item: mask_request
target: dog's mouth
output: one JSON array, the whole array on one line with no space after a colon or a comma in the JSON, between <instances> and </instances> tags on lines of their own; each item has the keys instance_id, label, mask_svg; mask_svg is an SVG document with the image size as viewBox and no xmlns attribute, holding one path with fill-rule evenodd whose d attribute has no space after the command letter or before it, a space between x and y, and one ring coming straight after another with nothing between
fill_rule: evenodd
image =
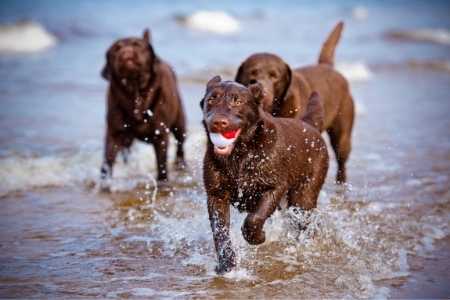
<instances>
[{"instance_id":1,"label":"dog's mouth","mask_svg":"<svg viewBox=\"0 0 450 300\"><path fill-rule=\"evenodd\" d=\"M210 139L214 146L214 153L218 155L225 156L226 156L230 155L234 147L235 142L239 135L241 131L241 129L238 129L234 130L230 130L219 133L214 133L210 132L209 135Z\"/></svg>"},{"instance_id":2,"label":"dog's mouth","mask_svg":"<svg viewBox=\"0 0 450 300\"><path fill-rule=\"evenodd\" d=\"M115 64L116 66L116 70L123 75L134 75L137 73L141 72L142 66L139 60L134 57L128 57L122 58L124 57L118 57Z\"/></svg>"},{"instance_id":3,"label":"dog's mouth","mask_svg":"<svg viewBox=\"0 0 450 300\"><path fill-rule=\"evenodd\" d=\"M137 66L137 63L135 59L131 58L126 58L128 59L124 59L123 62L124 66L128 68L133 68Z\"/></svg>"}]
</instances>

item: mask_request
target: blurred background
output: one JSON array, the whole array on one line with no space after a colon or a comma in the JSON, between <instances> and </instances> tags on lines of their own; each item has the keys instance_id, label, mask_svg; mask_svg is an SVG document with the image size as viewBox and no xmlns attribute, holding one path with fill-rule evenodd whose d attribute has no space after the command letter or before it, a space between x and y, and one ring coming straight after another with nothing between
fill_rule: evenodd
<instances>
[{"instance_id":1,"label":"blurred background","mask_svg":"<svg viewBox=\"0 0 450 300\"><path fill-rule=\"evenodd\" d=\"M450 4L445 1L175 1L0 1L0 199L2 207L0 214L0 297L62 296L73 297L240 297L260 295L267 297L370 297L447 295L449 278L444 266L449 264L450 178ZM322 193L316 217L317 237L295 235L277 214L267 228L269 241L257 248L247 245L239 235L243 215L233 215L234 239L241 257L239 270L225 278L214 276L215 259L204 202L201 173L204 140L199 103L208 79L217 74L232 80L239 64L252 53L266 51L278 54L293 67L316 63L322 42L340 19L346 24L336 52L336 67L350 80L357 110L352 152L348 169L350 184L342 190L335 186L330 175ZM190 166L190 174L171 173L172 187L154 195L155 189L149 175L155 173L153 149L138 142L134 147L130 164L116 167L112 195L99 194L97 187L105 126L105 100L107 84L100 76L107 48L117 39L128 36L140 36L145 28L150 28L154 47L158 55L172 65L177 74L189 125L187 156ZM419 282L427 282L424 273L435 275L434 284L422 286ZM438 260L430 268L430 256ZM332 159L330 174L336 174Z\"/></svg>"}]
</instances>

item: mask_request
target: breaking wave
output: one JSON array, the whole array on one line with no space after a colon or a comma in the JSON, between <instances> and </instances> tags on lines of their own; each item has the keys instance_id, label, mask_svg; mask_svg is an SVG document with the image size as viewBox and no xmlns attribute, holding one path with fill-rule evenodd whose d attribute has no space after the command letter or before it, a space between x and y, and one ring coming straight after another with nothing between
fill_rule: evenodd
<instances>
[{"instance_id":1,"label":"breaking wave","mask_svg":"<svg viewBox=\"0 0 450 300\"><path fill-rule=\"evenodd\" d=\"M369 69L368 65L362 62L338 62L336 65L336 69L344 75L347 79L348 80L352 82L362 82L370 80L373 76L373 72Z\"/></svg>"},{"instance_id":2,"label":"breaking wave","mask_svg":"<svg viewBox=\"0 0 450 300\"><path fill-rule=\"evenodd\" d=\"M29 21L24 22L19 22L15 24L7 25L0 25L0 52L17 53L24 53L39 52L57 45L57 38L45 29L41 24Z\"/></svg>"},{"instance_id":3,"label":"breaking wave","mask_svg":"<svg viewBox=\"0 0 450 300\"><path fill-rule=\"evenodd\" d=\"M393 30L386 32L385 37L390 40L398 41L415 42L423 42L439 44L444 45L450 45L450 30L441 28L439 29L423 28L425 29L410 30L412 31Z\"/></svg>"},{"instance_id":4,"label":"breaking wave","mask_svg":"<svg viewBox=\"0 0 450 300\"><path fill-rule=\"evenodd\" d=\"M181 80L186 82L204 84L211 78L216 75L219 75L225 78L233 81L238 67L236 66L226 65L224 66L212 67L200 69L187 74L181 76ZM349 81L354 82L364 82L370 80L374 76L371 70L368 65L362 62L338 62L336 65L336 69L344 75Z\"/></svg>"},{"instance_id":5,"label":"breaking wave","mask_svg":"<svg viewBox=\"0 0 450 300\"><path fill-rule=\"evenodd\" d=\"M201 10L186 16L178 16L177 19L179 23L193 30L209 32L219 34L232 34L237 33L240 29L240 25L239 21L230 15L225 12L221 11L207 11Z\"/></svg>"},{"instance_id":6,"label":"breaking wave","mask_svg":"<svg viewBox=\"0 0 450 300\"><path fill-rule=\"evenodd\" d=\"M0 186L0 196L4 196L12 192L25 190L34 188L66 186L84 184L90 187L99 185L99 172L102 161L103 149L100 147L94 150L80 150L57 153L47 156L23 156L13 154L7 157L0 158L0 176L2 180ZM114 170L114 174L110 187L112 191L118 191L129 190L152 181L153 176L156 172L153 146L138 142L132 146L128 163L124 164L122 157L118 155ZM187 149L188 153L198 154L188 157L196 161L201 161L203 148L205 143L203 131L199 130L188 138ZM174 160L174 143L172 139L169 149L169 162ZM197 172L198 166L190 163L191 172Z\"/></svg>"}]
</instances>

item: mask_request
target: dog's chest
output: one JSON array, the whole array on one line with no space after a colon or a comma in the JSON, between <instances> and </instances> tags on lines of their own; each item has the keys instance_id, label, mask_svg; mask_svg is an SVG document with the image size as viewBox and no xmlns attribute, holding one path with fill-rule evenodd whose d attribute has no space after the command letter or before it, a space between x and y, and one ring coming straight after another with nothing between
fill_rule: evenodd
<instances>
[{"instance_id":1,"label":"dog's chest","mask_svg":"<svg viewBox=\"0 0 450 300\"><path fill-rule=\"evenodd\" d=\"M145 136L151 134L152 136L155 130L155 122L154 122L150 119L144 119L143 121L135 122L135 124L133 126L133 130L136 134L138 136Z\"/></svg>"},{"instance_id":2,"label":"dog's chest","mask_svg":"<svg viewBox=\"0 0 450 300\"><path fill-rule=\"evenodd\" d=\"M275 183L274 179L271 173L271 162L269 157L262 153L255 155L251 155L243 159L238 166L229 169L229 175L233 180L235 190L234 205L241 210L252 210L252 207L255 207L263 191L273 187Z\"/></svg>"},{"instance_id":3,"label":"dog's chest","mask_svg":"<svg viewBox=\"0 0 450 300\"><path fill-rule=\"evenodd\" d=\"M152 142L154 139L167 134L169 130L164 122L162 122L156 118L149 119L145 119L141 121L132 123L130 130L132 131L135 137L143 141L148 142Z\"/></svg>"}]
</instances>

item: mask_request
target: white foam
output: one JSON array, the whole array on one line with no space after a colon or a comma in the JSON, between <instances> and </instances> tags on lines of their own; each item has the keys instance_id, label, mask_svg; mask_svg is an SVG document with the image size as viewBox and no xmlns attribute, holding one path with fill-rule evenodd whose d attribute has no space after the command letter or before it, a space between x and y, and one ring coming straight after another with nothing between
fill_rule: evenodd
<instances>
[{"instance_id":1,"label":"white foam","mask_svg":"<svg viewBox=\"0 0 450 300\"><path fill-rule=\"evenodd\" d=\"M57 38L46 30L41 24L33 22L22 22L12 25L0 25L0 52L36 52L45 50L57 44Z\"/></svg>"},{"instance_id":2,"label":"white foam","mask_svg":"<svg viewBox=\"0 0 450 300\"><path fill-rule=\"evenodd\" d=\"M356 115L360 116L364 116L367 115L368 111L366 106L361 101L355 100L354 99L355 111Z\"/></svg>"},{"instance_id":3,"label":"white foam","mask_svg":"<svg viewBox=\"0 0 450 300\"><path fill-rule=\"evenodd\" d=\"M223 277L237 281L246 280L250 281L256 279L256 276L252 275L249 271L249 270L242 268L236 268L238 269L233 269L233 270L223 275Z\"/></svg>"},{"instance_id":4,"label":"white foam","mask_svg":"<svg viewBox=\"0 0 450 300\"><path fill-rule=\"evenodd\" d=\"M212 11L200 10L190 15L185 18L183 23L189 28L194 30L210 32L220 34L234 34L240 30L240 26L239 21L230 15L222 11Z\"/></svg>"},{"instance_id":5,"label":"white foam","mask_svg":"<svg viewBox=\"0 0 450 300\"><path fill-rule=\"evenodd\" d=\"M373 74L369 68L365 63L361 62L340 62L336 64L336 69L344 75L347 79L348 80L354 82L362 82L370 80L373 76Z\"/></svg>"},{"instance_id":6,"label":"white foam","mask_svg":"<svg viewBox=\"0 0 450 300\"><path fill-rule=\"evenodd\" d=\"M346 197L323 191L320 195L318 208L311 212L297 212L292 209L275 212L265 223L266 242L258 246L249 245L242 236L241 227L246 216L232 209L230 235L237 258L237 267L231 272L220 277L213 271L217 263L206 207L205 192L187 194L184 190L152 205L152 220L148 236L135 236L130 239L123 239L125 243L141 243L151 247L153 243L160 247L163 255L169 257L181 257L181 264L200 270L195 280L212 280L216 277L238 282L251 281L257 284L276 284L287 285L301 283L304 295L316 295L317 287L313 283L320 277L322 283L331 286L330 291L325 292L326 298L371 298L384 299L389 296L389 289L376 286L375 281L409 276L410 272L406 255L416 250L429 251L434 239L444 237L449 231L448 216L437 216L432 212L420 218L411 217L404 221L396 206L382 202L374 203L373 199L360 199L350 203ZM286 272L297 274L291 279L282 279L267 283L259 273L260 268L267 269L273 267ZM309 224L304 232L298 230L299 224ZM165 292L156 291L155 295L165 295ZM392 238L392 230L395 230L395 238ZM167 204L170 208L169 212L165 210ZM135 208L131 207L130 211L134 214ZM417 250L414 245L421 245Z\"/></svg>"},{"instance_id":7,"label":"white foam","mask_svg":"<svg viewBox=\"0 0 450 300\"><path fill-rule=\"evenodd\" d=\"M0 196L16 191L52 186L63 186L84 183L97 186L100 184L100 167L102 162L103 152L102 145L98 149L89 151L83 150L67 153L60 153L49 156L37 157L33 156L25 157L13 155L8 157L0 158ZM115 163L113 178L108 182L111 192L131 190L140 184L149 184L149 190L153 190L155 183L152 177L156 174L155 157L153 147L147 144L136 142L131 149L128 164L125 164L119 154ZM204 152L205 140L203 130L193 130L193 134L188 136L186 147L186 153L193 153L190 158L199 163ZM174 146L175 142L172 138L169 144L169 165L174 159Z\"/></svg>"},{"instance_id":8,"label":"white foam","mask_svg":"<svg viewBox=\"0 0 450 300\"><path fill-rule=\"evenodd\" d=\"M362 6L357 6L352 9L352 16L355 20L362 21L366 20L368 18L369 14L368 10L366 7Z\"/></svg>"}]
</instances>

